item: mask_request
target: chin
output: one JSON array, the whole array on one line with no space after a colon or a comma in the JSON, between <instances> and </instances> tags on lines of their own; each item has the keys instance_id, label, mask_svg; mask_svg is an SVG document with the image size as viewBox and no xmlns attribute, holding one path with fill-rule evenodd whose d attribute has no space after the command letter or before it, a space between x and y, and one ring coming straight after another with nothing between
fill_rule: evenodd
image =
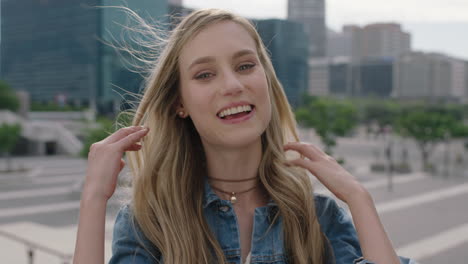
<instances>
[{"instance_id":1,"label":"chin","mask_svg":"<svg viewBox=\"0 0 468 264\"><path fill-rule=\"evenodd\" d=\"M231 149L236 148L243 148L255 145L256 143L260 143L261 146L261 137L264 131L259 129L255 131L250 130L238 131L232 131L232 133L227 134L221 139L219 139L218 145L223 146L224 146Z\"/></svg>"}]
</instances>

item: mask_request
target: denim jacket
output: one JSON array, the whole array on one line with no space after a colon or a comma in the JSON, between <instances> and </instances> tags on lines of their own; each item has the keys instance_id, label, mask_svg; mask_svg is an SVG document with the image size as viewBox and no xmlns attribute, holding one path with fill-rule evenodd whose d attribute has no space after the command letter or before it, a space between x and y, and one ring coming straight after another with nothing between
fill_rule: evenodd
<instances>
[{"instance_id":1,"label":"denim jacket","mask_svg":"<svg viewBox=\"0 0 468 264\"><path fill-rule=\"evenodd\" d=\"M327 250L330 258L326 263L349 264L373 264L363 258L356 231L348 214L331 198L321 195L314 195L316 210L322 231L328 239L331 250ZM137 225L132 223L131 211L128 205L120 210L116 218L113 234L111 264L127 264L132 263L136 264L151 263L163 263L162 257L159 252L144 235ZM239 232L236 215L230 202L220 199L212 190L209 184L205 181L205 190L203 207L206 221L217 239L229 263L241 264L241 256ZM284 264L288 263L283 247L282 221L281 216L267 233L271 217L277 208L275 202L271 201L267 206L255 209L252 237L251 256L251 263ZM411 260L400 257L401 264L416 264ZM145 244L144 248L141 243ZM149 253L145 248L149 249Z\"/></svg>"}]
</instances>

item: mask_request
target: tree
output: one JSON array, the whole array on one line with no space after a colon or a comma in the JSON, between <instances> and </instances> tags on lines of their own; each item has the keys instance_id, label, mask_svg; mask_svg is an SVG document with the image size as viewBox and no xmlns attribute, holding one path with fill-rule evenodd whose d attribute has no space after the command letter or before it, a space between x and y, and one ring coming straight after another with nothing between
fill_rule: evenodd
<instances>
[{"instance_id":1,"label":"tree","mask_svg":"<svg viewBox=\"0 0 468 264\"><path fill-rule=\"evenodd\" d=\"M360 118L362 123L364 123L367 127L368 131L370 131L371 125L375 124L378 128L378 131L382 131L383 128L389 126L394 127L396 121L396 117L398 116L400 109L400 104L394 102L388 101L375 100L370 102L365 103L362 110ZM377 132L376 130L372 132Z\"/></svg>"},{"instance_id":2,"label":"tree","mask_svg":"<svg viewBox=\"0 0 468 264\"><path fill-rule=\"evenodd\" d=\"M302 126L315 129L316 133L320 136L321 140L325 147L325 152L331 155L332 153L332 149L336 144L336 136L344 136L350 132L357 124L357 111L354 105L346 101L341 101L330 98L318 98L310 97L306 99L305 105L296 110L296 119Z\"/></svg>"},{"instance_id":3,"label":"tree","mask_svg":"<svg viewBox=\"0 0 468 264\"><path fill-rule=\"evenodd\" d=\"M3 154L7 156L7 171L11 171L11 152L15 146L19 139L21 134L21 126L18 124L11 125L7 124L2 124L0 127L0 152L5 153Z\"/></svg>"},{"instance_id":4,"label":"tree","mask_svg":"<svg viewBox=\"0 0 468 264\"><path fill-rule=\"evenodd\" d=\"M427 171L430 167L429 160L430 154L437 143L441 142L448 137L459 136L463 134L465 129L463 124L452 115L451 116L450 111L441 111L437 108L412 106L405 109L398 118L397 123L397 132L402 135L412 138L416 141L421 153L423 164L423 170Z\"/></svg>"},{"instance_id":5,"label":"tree","mask_svg":"<svg viewBox=\"0 0 468 264\"><path fill-rule=\"evenodd\" d=\"M19 101L15 93L5 81L0 80L0 109L6 109L15 112L18 110L19 106Z\"/></svg>"}]
</instances>

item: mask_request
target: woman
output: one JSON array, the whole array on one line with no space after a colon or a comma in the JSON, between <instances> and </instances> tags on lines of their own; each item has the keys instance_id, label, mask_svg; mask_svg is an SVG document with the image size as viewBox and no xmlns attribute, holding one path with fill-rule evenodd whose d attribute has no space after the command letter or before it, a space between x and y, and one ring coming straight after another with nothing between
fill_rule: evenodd
<instances>
[{"instance_id":1,"label":"woman","mask_svg":"<svg viewBox=\"0 0 468 264\"><path fill-rule=\"evenodd\" d=\"M89 166L83 191L74 263L102 263L104 259L104 224L106 203L115 190L117 175L125 164L121 158L124 152L128 152L130 164L134 174L132 203L122 208L117 217L114 229L112 263L273 263L351 263L356 260L360 263L400 263L379 219L371 197L359 182L333 159L314 146L298 142L294 117L259 35L246 19L221 10L198 10L187 17L175 28L149 77L144 94L133 121L134 126L119 130L100 142L93 144L89 154ZM304 170L310 171L335 195L349 206L356 228L352 224L351 219L330 198L314 195L310 180ZM285 155L288 150L299 153L301 157L287 161Z\"/></svg>"}]
</instances>

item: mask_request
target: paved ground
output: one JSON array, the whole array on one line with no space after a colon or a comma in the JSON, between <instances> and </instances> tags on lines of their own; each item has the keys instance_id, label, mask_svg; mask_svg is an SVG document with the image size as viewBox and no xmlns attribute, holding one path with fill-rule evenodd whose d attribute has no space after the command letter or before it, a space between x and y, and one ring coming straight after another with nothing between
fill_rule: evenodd
<instances>
[{"instance_id":1,"label":"paved ground","mask_svg":"<svg viewBox=\"0 0 468 264\"><path fill-rule=\"evenodd\" d=\"M384 173L370 173L368 164L378 159L375 149L382 149L382 140L375 141L364 138L354 139L340 139L336 154L346 158L348 167L364 184L372 194L386 229L400 255L412 257L425 264L448 263L466 263L468 244L468 177L459 173L453 173L450 177L432 176L417 171L413 173L393 176L393 191L389 192L387 188L388 176ZM76 191L86 171L86 160L60 156L48 157L16 158L14 162L15 166L23 165L31 169L27 172L11 174L0 174L0 231L6 231L42 244L52 246L72 255L74 246L79 205L79 195ZM0 236L0 255L3 263L27 263L25 245ZM109 206L107 218L107 232L106 259L110 256L111 231L114 218L119 206L118 200L123 197L119 192ZM63 263L60 258L41 253L36 253L35 263ZM412 164L419 165L418 153L413 145L409 151L409 159ZM317 138L312 135L301 135L308 141L316 142ZM328 193L325 189L318 185L317 192ZM0 160L0 170L5 167L5 160ZM440 156L444 149L440 147L435 154Z\"/></svg>"}]
</instances>

